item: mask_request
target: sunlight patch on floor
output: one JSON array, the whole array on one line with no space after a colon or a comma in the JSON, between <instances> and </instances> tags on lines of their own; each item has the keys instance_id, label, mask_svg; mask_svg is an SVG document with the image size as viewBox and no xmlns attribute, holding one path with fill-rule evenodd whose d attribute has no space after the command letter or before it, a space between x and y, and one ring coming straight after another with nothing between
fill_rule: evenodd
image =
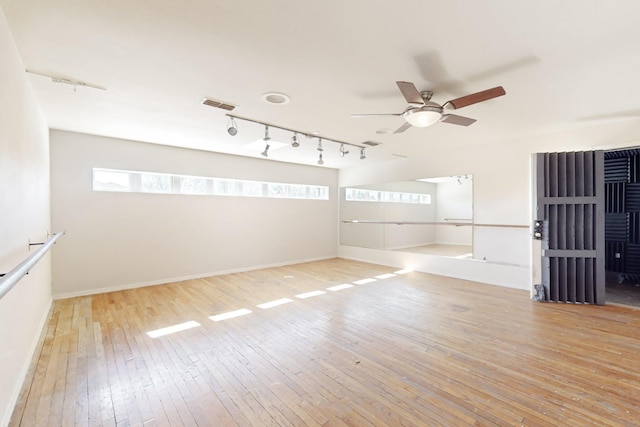
<instances>
[{"instance_id":1,"label":"sunlight patch on floor","mask_svg":"<svg viewBox=\"0 0 640 427\"><path fill-rule=\"evenodd\" d=\"M260 304L256 306L263 309L266 309L281 305L294 301L288 298L283 298L276 300Z\"/></svg>"},{"instance_id":2,"label":"sunlight patch on floor","mask_svg":"<svg viewBox=\"0 0 640 427\"><path fill-rule=\"evenodd\" d=\"M252 313L252 311L248 309L239 309L241 310L237 310L230 312L219 314L220 315L211 316L208 318L214 321L220 321L229 319L241 316Z\"/></svg>"},{"instance_id":3,"label":"sunlight patch on floor","mask_svg":"<svg viewBox=\"0 0 640 427\"><path fill-rule=\"evenodd\" d=\"M152 338L156 338L162 336L168 335L177 332L186 330L192 328L202 326L197 322L193 321L189 321L180 324L174 325L159 329L147 332L147 335Z\"/></svg>"},{"instance_id":4,"label":"sunlight patch on floor","mask_svg":"<svg viewBox=\"0 0 640 427\"><path fill-rule=\"evenodd\" d=\"M338 285L327 288L328 290L333 291L337 291L353 287L353 285L349 284L340 284L342 285Z\"/></svg>"},{"instance_id":5,"label":"sunlight patch on floor","mask_svg":"<svg viewBox=\"0 0 640 427\"><path fill-rule=\"evenodd\" d=\"M315 290L317 291L313 291L300 294L296 295L295 296L300 299L304 299L320 295L324 294L327 292L320 290Z\"/></svg>"}]
</instances>

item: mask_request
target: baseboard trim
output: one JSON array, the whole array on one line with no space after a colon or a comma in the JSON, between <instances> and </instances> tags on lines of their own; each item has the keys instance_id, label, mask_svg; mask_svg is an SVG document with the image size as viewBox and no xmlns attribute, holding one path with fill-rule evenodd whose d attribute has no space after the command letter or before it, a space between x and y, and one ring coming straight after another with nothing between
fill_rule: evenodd
<instances>
[{"instance_id":1,"label":"baseboard trim","mask_svg":"<svg viewBox=\"0 0 640 427\"><path fill-rule=\"evenodd\" d=\"M198 274L185 276L181 276L152 281L127 284L80 291L57 294L53 295L53 299L56 300L92 295L137 288L161 285L171 283L217 276L228 274L239 273L268 268L278 267L336 258L336 254L331 256L321 257L276 263L238 268Z\"/></svg>"}]
</instances>

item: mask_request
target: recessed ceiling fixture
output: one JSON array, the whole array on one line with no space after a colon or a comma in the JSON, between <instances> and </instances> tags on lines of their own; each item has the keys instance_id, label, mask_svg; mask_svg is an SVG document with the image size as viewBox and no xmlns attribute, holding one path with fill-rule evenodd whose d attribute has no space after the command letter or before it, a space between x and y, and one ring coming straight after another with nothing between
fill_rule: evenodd
<instances>
[{"instance_id":1,"label":"recessed ceiling fixture","mask_svg":"<svg viewBox=\"0 0 640 427\"><path fill-rule=\"evenodd\" d=\"M269 104L276 105L282 105L290 103L290 97L286 94L275 92L268 92L261 95L261 99L265 102Z\"/></svg>"}]
</instances>

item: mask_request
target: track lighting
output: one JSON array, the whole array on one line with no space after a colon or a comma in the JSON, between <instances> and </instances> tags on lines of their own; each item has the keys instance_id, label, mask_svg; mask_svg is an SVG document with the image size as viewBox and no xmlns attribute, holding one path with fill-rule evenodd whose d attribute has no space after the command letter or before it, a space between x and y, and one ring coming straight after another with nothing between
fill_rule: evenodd
<instances>
[{"instance_id":1,"label":"track lighting","mask_svg":"<svg viewBox=\"0 0 640 427\"><path fill-rule=\"evenodd\" d=\"M262 156L267 157L268 157L268 151L270 147L269 143L267 142L271 139L269 136L269 127L265 125L265 135L263 139L264 140L266 144L265 149L261 154Z\"/></svg>"},{"instance_id":2,"label":"track lighting","mask_svg":"<svg viewBox=\"0 0 640 427\"><path fill-rule=\"evenodd\" d=\"M228 135L235 136L237 133L237 126L233 117L231 117L228 123L227 130L227 132L230 134Z\"/></svg>"},{"instance_id":3,"label":"track lighting","mask_svg":"<svg viewBox=\"0 0 640 427\"><path fill-rule=\"evenodd\" d=\"M308 133L293 129L274 125L259 121L230 114L227 114L228 119L227 126L228 135L235 136L239 130L235 120L241 120L260 125L265 127L263 140L255 141L258 147L250 143L252 149L259 149L261 143L264 143L264 149L261 153L262 156L269 157L269 151L272 145L274 150L287 145L280 142L275 141L271 144L271 138L269 134L270 128L275 128L279 130L291 133L291 147L296 148L301 146L300 136L303 136L310 139L317 138L317 149L319 156L317 160L317 165L324 165L323 153L324 151L323 140L331 142L339 145L339 153L342 158L349 154L348 146L354 147L354 149L360 149L360 160L366 159L365 152L365 147L360 145L328 138L321 137L318 132L314 132ZM377 145L370 143L368 145Z\"/></svg>"}]
</instances>

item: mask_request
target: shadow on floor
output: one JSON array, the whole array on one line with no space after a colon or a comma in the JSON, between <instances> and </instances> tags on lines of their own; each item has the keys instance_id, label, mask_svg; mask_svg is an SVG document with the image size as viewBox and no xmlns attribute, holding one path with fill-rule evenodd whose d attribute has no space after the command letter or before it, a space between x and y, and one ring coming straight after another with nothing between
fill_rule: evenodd
<instances>
[{"instance_id":1,"label":"shadow on floor","mask_svg":"<svg viewBox=\"0 0 640 427\"><path fill-rule=\"evenodd\" d=\"M615 273L607 272L606 281L606 303L610 303L623 304L638 307L640 307L640 283L636 280L623 279Z\"/></svg>"}]
</instances>

